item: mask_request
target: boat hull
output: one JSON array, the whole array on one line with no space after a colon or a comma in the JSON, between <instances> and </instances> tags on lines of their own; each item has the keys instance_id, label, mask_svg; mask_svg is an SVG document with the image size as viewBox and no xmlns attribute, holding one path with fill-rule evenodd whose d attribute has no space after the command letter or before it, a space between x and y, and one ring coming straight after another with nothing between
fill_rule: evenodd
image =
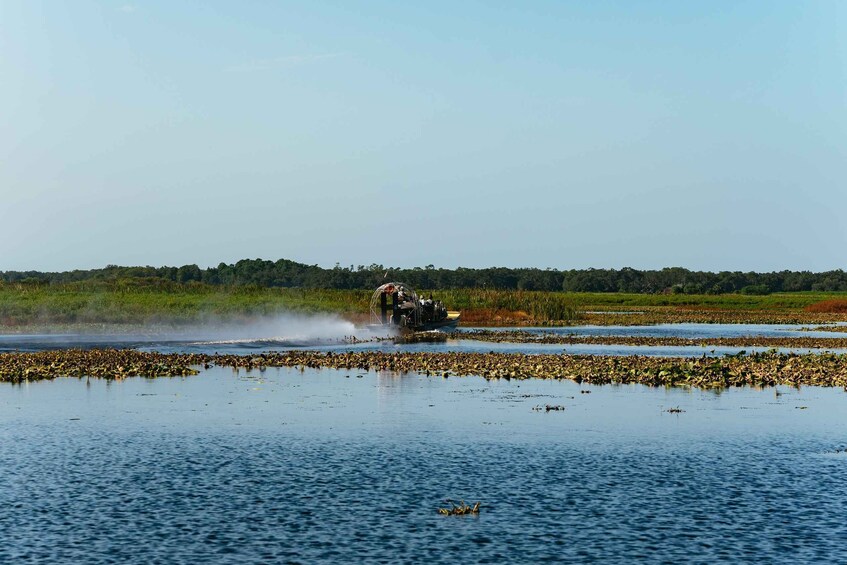
<instances>
[{"instance_id":1,"label":"boat hull","mask_svg":"<svg viewBox=\"0 0 847 565\"><path fill-rule=\"evenodd\" d=\"M436 330L449 333L455 331L460 320L460 313L456 312L448 312L448 317L445 319L433 322L426 323L415 327L413 331L431 331Z\"/></svg>"},{"instance_id":2,"label":"boat hull","mask_svg":"<svg viewBox=\"0 0 847 565\"><path fill-rule=\"evenodd\" d=\"M456 330L460 319L460 313L456 312L450 311L447 318L442 320L421 324L414 327L407 327L400 330L401 331L427 332L428 331L440 331L446 333L451 333ZM370 330L377 332L381 330L383 331L387 328L401 329L399 327L389 323L384 324L371 324L366 327Z\"/></svg>"}]
</instances>

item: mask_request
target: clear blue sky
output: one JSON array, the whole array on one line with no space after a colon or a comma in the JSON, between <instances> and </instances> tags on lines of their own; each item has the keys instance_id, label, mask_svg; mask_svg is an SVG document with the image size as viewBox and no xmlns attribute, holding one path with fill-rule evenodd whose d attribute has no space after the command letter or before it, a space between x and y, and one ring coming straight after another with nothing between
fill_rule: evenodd
<instances>
[{"instance_id":1,"label":"clear blue sky","mask_svg":"<svg viewBox=\"0 0 847 565\"><path fill-rule=\"evenodd\" d=\"M0 0L0 270L92 268L107 265L213 265L245 258L287 258L326 266L380 263L397 266L682 267L710 270L847 269L847 3L841 1L579 2L426 2L72 1Z\"/></svg>"}]
</instances>

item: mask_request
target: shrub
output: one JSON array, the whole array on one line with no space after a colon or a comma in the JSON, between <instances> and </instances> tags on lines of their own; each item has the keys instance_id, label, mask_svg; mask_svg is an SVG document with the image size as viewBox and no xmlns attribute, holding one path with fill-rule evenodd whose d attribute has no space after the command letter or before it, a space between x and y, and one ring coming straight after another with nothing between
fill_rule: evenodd
<instances>
[{"instance_id":1,"label":"shrub","mask_svg":"<svg viewBox=\"0 0 847 565\"><path fill-rule=\"evenodd\" d=\"M741 293L747 295L765 295L770 294L770 288L766 285L749 285L741 288Z\"/></svg>"}]
</instances>

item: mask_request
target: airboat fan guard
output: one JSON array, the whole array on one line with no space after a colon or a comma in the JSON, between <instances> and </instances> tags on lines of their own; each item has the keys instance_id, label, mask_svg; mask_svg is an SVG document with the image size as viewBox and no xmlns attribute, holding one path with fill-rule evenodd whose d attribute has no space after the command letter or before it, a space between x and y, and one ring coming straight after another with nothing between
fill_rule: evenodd
<instances>
[{"instance_id":1,"label":"airboat fan guard","mask_svg":"<svg viewBox=\"0 0 847 565\"><path fill-rule=\"evenodd\" d=\"M370 317L371 327L386 327L415 332L437 330L449 332L455 330L460 318L460 312L447 311L442 302L431 298L421 299L413 288L405 283L391 282L382 285L374 292L370 304Z\"/></svg>"},{"instance_id":2,"label":"airboat fan guard","mask_svg":"<svg viewBox=\"0 0 847 565\"><path fill-rule=\"evenodd\" d=\"M372 297L370 304L370 314L371 324L378 325L406 327L413 328L420 324L420 304L417 293L409 285L398 282L388 282L377 288Z\"/></svg>"}]
</instances>

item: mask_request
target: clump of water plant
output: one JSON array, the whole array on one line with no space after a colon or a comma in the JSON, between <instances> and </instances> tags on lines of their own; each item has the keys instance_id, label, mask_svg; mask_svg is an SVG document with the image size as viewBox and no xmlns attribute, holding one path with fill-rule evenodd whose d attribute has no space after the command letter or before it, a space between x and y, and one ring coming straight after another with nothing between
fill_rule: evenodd
<instances>
[{"instance_id":1,"label":"clump of water plant","mask_svg":"<svg viewBox=\"0 0 847 565\"><path fill-rule=\"evenodd\" d=\"M670 358L666 357L504 353L347 351L343 353L310 351L267 352L249 355L167 354L130 350L69 350L34 353L0 353L0 381L19 382L66 376L93 376L105 378L175 376L197 374L195 367L216 365L250 370L271 367L334 368L349 372L374 370L442 376L480 376L486 379L520 380L532 378L567 380L586 384L634 383L652 386L676 386L718 389L739 386L837 386L847 388L847 355L830 353L798 354L773 351L713 357Z\"/></svg>"},{"instance_id":2,"label":"clump of water plant","mask_svg":"<svg viewBox=\"0 0 847 565\"><path fill-rule=\"evenodd\" d=\"M427 343L441 343L446 342L448 338L448 334L438 331L428 331L426 332L404 332L393 338L393 342L400 344Z\"/></svg>"},{"instance_id":3,"label":"clump of water plant","mask_svg":"<svg viewBox=\"0 0 847 565\"><path fill-rule=\"evenodd\" d=\"M438 507L438 513L446 516L469 515L478 515L480 510L481 502L477 502L471 506L471 505L466 504L464 500L461 501L457 504L449 499L444 502L450 503L450 507Z\"/></svg>"},{"instance_id":4,"label":"clump of water plant","mask_svg":"<svg viewBox=\"0 0 847 565\"><path fill-rule=\"evenodd\" d=\"M555 405L547 404L543 406L537 406L532 409L535 411L542 411L546 412L557 411L564 411L566 406L560 405Z\"/></svg>"},{"instance_id":5,"label":"clump of water plant","mask_svg":"<svg viewBox=\"0 0 847 565\"><path fill-rule=\"evenodd\" d=\"M0 382L20 383L30 381L46 380L64 376L77 378L88 377L102 378L108 380L117 380L129 377L142 377L151 378L195 375L199 373L196 367L201 366L208 369L211 365L209 356L190 354L166 354L133 350L97 349L87 350L72 349L35 352L13 353L0 353Z\"/></svg>"},{"instance_id":6,"label":"clump of water plant","mask_svg":"<svg viewBox=\"0 0 847 565\"><path fill-rule=\"evenodd\" d=\"M774 351L718 357L701 357L678 358L638 356L569 355L506 353L436 352L407 352L353 351L342 353L324 353L313 351L290 351L283 353L267 353L256 356L214 355L209 358L215 365L239 367L283 366L316 368L327 367L348 370L383 370L401 373L412 372L438 376L480 376L486 379L520 380L529 378L568 379L578 383L597 384L617 383L656 386L678 386L717 389L739 386L847 386L847 356L830 353L805 354L781 353Z\"/></svg>"}]
</instances>

